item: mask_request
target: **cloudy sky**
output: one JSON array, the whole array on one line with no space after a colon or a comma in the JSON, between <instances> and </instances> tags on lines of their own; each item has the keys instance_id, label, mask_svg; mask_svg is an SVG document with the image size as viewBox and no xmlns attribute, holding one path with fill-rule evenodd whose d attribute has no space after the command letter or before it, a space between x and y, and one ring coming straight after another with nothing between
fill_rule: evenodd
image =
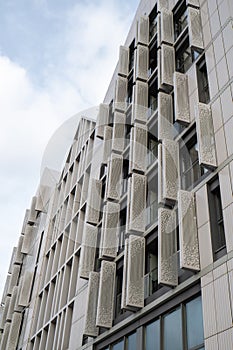
<instances>
[{"instance_id":1,"label":"cloudy sky","mask_svg":"<svg viewBox=\"0 0 233 350\"><path fill-rule=\"evenodd\" d=\"M41 163L46 146L54 133L64 122L79 111L97 105L102 101L118 58L119 45L123 44L138 4L139 0L9 0L0 2L0 116L1 120L0 135L0 159L1 165L0 184L0 296L4 285L12 248L16 245L21 228L25 210L30 205L31 197L35 193L39 180Z\"/></svg>"}]
</instances>

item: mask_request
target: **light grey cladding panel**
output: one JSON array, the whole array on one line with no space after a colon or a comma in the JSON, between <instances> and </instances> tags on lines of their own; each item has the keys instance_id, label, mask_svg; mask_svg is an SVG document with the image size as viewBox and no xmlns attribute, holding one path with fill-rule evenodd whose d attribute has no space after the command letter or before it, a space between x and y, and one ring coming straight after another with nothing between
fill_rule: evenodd
<instances>
[{"instance_id":1,"label":"light grey cladding panel","mask_svg":"<svg viewBox=\"0 0 233 350\"><path fill-rule=\"evenodd\" d=\"M172 11L170 11L164 8L161 9L160 25L161 31L160 38L161 42L166 43L173 44L174 40L173 18L173 14Z\"/></svg>"},{"instance_id":2,"label":"light grey cladding panel","mask_svg":"<svg viewBox=\"0 0 233 350\"><path fill-rule=\"evenodd\" d=\"M33 244L34 234L34 226L27 224L26 227L25 233L22 246L21 251L23 254L29 254Z\"/></svg>"},{"instance_id":3,"label":"light grey cladding panel","mask_svg":"<svg viewBox=\"0 0 233 350\"><path fill-rule=\"evenodd\" d=\"M122 292L121 307L123 309L127 308L126 307L126 299L127 289L126 291L127 286L127 282L128 264L128 254L129 240L128 237L125 241L124 257L123 272Z\"/></svg>"},{"instance_id":4,"label":"light grey cladding panel","mask_svg":"<svg viewBox=\"0 0 233 350\"><path fill-rule=\"evenodd\" d=\"M163 186L162 165L162 144L159 144L158 147L158 203L162 203L163 201L164 196L163 195Z\"/></svg>"},{"instance_id":5,"label":"light grey cladding panel","mask_svg":"<svg viewBox=\"0 0 233 350\"><path fill-rule=\"evenodd\" d=\"M123 157L120 155L116 154L112 154L111 157L108 169L107 186L106 191L106 195L107 199L113 199L118 200L120 199L121 189L121 178L123 162Z\"/></svg>"},{"instance_id":6,"label":"light grey cladding panel","mask_svg":"<svg viewBox=\"0 0 233 350\"><path fill-rule=\"evenodd\" d=\"M83 242L81 247L80 260L79 273L81 278L89 279L89 273L94 270L95 258L96 251L97 237L97 227L90 225L86 223L85 225L83 237Z\"/></svg>"},{"instance_id":7,"label":"light grey cladding panel","mask_svg":"<svg viewBox=\"0 0 233 350\"><path fill-rule=\"evenodd\" d=\"M9 350L13 350L17 349L17 345L20 332L21 325L22 315L21 313L14 312L11 325L7 342L7 347L5 348Z\"/></svg>"},{"instance_id":8,"label":"light grey cladding panel","mask_svg":"<svg viewBox=\"0 0 233 350\"><path fill-rule=\"evenodd\" d=\"M117 254L118 242L118 224L120 212L120 204L117 203L107 202L104 212L102 232L103 236L102 242L101 251L103 257L111 258L115 258Z\"/></svg>"},{"instance_id":9,"label":"light grey cladding panel","mask_svg":"<svg viewBox=\"0 0 233 350\"><path fill-rule=\"evenodd\" d=\"M141 16L139 19L138 23L137 38L138 43L146 45L148 45L149 41L149 17L145 16Z\"/></svg>"},{"instance_id":10,"label":"light grey cladding panel","mask_svg":"<svg viewBox=\"0 0 233 350\"><path fill-rule=\"evenodd\" d=\"M100 180L92 179L90 184L90 188L88 196L87 207L86 222L92 224L96 225L97 224L99 220L100 210L101 197L102 183Z\"/></svg>"},{"instance_id":11,"label":"light grey cladding panel","mask_svg":"<svg viewBox=\"0 0 233 350\"><path fill-rule=\"evenodd\" d=\"M16 286L18 284L18 280L20 272L21 267L19 266L21 265L14 265L13 270L13 272L11 276L8 292L10 294L12 294L14 286Z\"/></svg>"},{"instance_id":12,"label":"light grey cladding panel","mask_svg":"<svg viewBox=\"0 0 233 350\"><path fill-rule=\"evenodd\" d=\"M141 237L130 235L129 239L128 254L128 261L127 266L128 270L127 274L126 293L126 307L131 307L142 308L144 305L144 280L145 246L145 238Z\"/></svg>"},{"instance_id":13,"label":"light grey cladding panel","mask_svg":"<svg viewBox=\"0 0 233 350\"><path fill-rule=\"evenodd\" d=\"M133 111L133 121L136 122L146 123L147 122L148 104L148 84L144 82L140 81L137 80L134 88L134 92Z\"/></svg>"},{"instance_id":14,"label":"light grey cladding panel","mask_svg":"<svg viewBox=\"0 0 233 350\"><path fill-rule=\"evenodd\" d=\"M172 97L171 95L161 92L159 92L158 97L158 138L159 140L168 139L172 139L173 137L173 114Z\"/></svg>"},{"instance_id":15,"label":"light grey cladding panel","mask_svg":"<svg viewBox=\"0 0 233 350\"><path fill-rule=\"evenodd\" d=\"M126 118L125 114L117 112L115 112L114 115L113 137L112 144L112 150L114 151L121 152L124 150L125 136L125 126Z\"/></svg>"},{"instance_id":16,"label":"light grey cladding panel","mask_svg":"<svg viewBox=\"0 0 233 350\"><path fill-rule=\"evenodd\" d=\"M15 306L18 290L18 286L15 286L13 289L12 296L11 296L9 305L6 319L8 320L12 320L12 317L14 312Z\"/></svg>"},{"instance_id":17,"label":"light grey cladding panel","mask_svg":"<svg viewBox=\"0 0 233 350\"><path fill-rule=\"evenodd\" d=\"M198 271L200 270L199 251L198 239L196 217L195 200L194 193L186 191L180 190L178 193L178 205L179 227L180 251L180 267Z\"/></svg>"},{"instance_id":18,"label":"light grey cladding panel","mask_svg":"<svg viewBox=\"0 0 233 350\"><path fill-rule=\"evenodd\" d=\"M12 297L7 296L4 302L5 302L4 309L3 308L0 322L0 329L4 329L5 327L7 317L9 309L11 298Z\"/></svg>"},{"instance_id":19,"label":"light grey cladding panel","mask_svg":"<svg viewBox=\"0 0 233 350\"><path fill-rule=\"evenodd\" d=\"M119 61L118 72L120 75L127 76L129 71L129 48L125 46L120 46L119 55Z\"/></svg>"},{"instance_id":20,"label":"light grey cladding panel","mask_svg":"<svg viewBox=\"0 0 233 350\"><path fill-rule=\"evenodd\" d=\"M127 204L126 211L127 209L126 225L126 231L129 232L130 230L130 216L131 208L130 210L131 196L132 181L132 177L130 177L128 178L128 182L127 199Z\"/></svg>"},{"instance_id":21,"label":"light grey cladding panel","mask_svg":"<svg viewBox=\"0 0 233 350\"><path fill-rule=\"evenodd\" d=\"M163 10L161 9L169 9L169 1L167 0L157 0L157 11L160 12Z\"/></svg>"},{"instance_id":22,"label":"light grey cladding panel","mask_svg":"<svg viewBox=\"0 0 233 350\"><path fill-rule=\"evenodd\" d=\"M190 46L194 48L201 49L203 49L202 28L201 23L200 11L199 9L195 9L191 7L188 7L189 31L189 36Z\"/></svg>"},{"instance_id":23,"label":"light grey cladding panel","mask_svg":"<svg viewBox=\"0 0 233 350\"><path fill-rule=\"evenodd\" d=\"M17 264L21 264L23 259L23 256L21 252L22 247L24 238L25 237L21 235L19 238L17 248L14 262Z\"/></svg>"},{"instance_id":24,"label":"light grey cladding panel","mask_svg":"<svg viewBox=\"0 0 233 350\"><path fill-rule=\"evenodd\" d=\"M24 275L23 276L22 285L19 294L18 303L20 306L24 306L26 307L28 305L31 291L32 281L33 277L33 273L29 271L25 271Z\"/></svg>"},{"instance_id":25,"label":"light grey cladding panel","mask_svg":"<svg viewBox=\"0 0 233 350\"><path fill-rule=\"evenodd\" d=\"M147 180L146 176L134 173L132 175L131 189L131 193L130 202L128 203L130 212L129 219L129 229L132 230L139 232L144 232L145 228L145 222L146 200L146 192Z\"/></svg>"},{"instance_id":26,"label":"light grey cladding panel","mask_svg":"<svg viewBox=\"0 0 233 350\"><path fill-rule=\"evenodd\" d=\"M158 227L158 282L167 285L172 286L176 286L178 283L177 252L176 230L175 232L176 225L176 215L174 210L162 208L159 208Z\"/></svg>"},{"instance_id":27,"label":"light grey cladding panel","mask_svg":"<svg viewBox=\"0 0 233 350\"><path fill-rule=\"evenodd\" d=\"M199 0L186 0L186 5L189 6L199 7Z\"/></svg>"},{"instance_id":28,"label":"light grey cladding panel","mask_svg":"<svg viewBox=\"0 0 233 350\"><path fill-rule=\"evenodd\" d=\"M115 99L114 106L115 110L119 110L124 112L126 108L127 89L128 82L127 78L119 76L118 75L116 82Z\"/></svg>"},{"instance_id":29,"label":"light grey cladding panel","mask_svg":"<svg viewBox=\"0 0 233 350\"><path fill-rule=\"evenodd\" d=\"M31 204L29 215L28 221L32 223L34 223L36 221L37 211L35 209L37 201L37 197L35 195L32 199Z\"/></svg>"},{"instance_id":30,"label":"light grey cladding panel","mask_svg":"<svg viewBox=\"0 0 233 350\"><path fill-rule=\"evenodd\" d=\"M105 126L108 125L109 113L109 106L106 104L100 104L99 107L99 111L97 116L96 129L96 136L100 138L104 138L104 134Z\"/></svg>"},{"instance_id":31,"label":"light grey cladding panel","mask_svg":"<svg viewBox=\"0 0 233 350\"><path fill-rule=\"evenodd\" d=\"M177 200L177 194L179 186L179 151L178 144L176 141L164 139L162 146L162 183L163 187L162 191L163 195L163 199L172 200Z\"/></svg>"},{"instance_id":32,"label":"light grey cladding panel","mask_svg":"<svg viewBox=\"0 0 233 350\"><path fill-rule=\"evenodd\" d=\"M190 114L189 101L188 82L188 78L186 74L178 73L180 72L175 72L174 75L174 94L175 114L175 120L182 123L187 124L191 123L190 122Z\"/></svg>"},{"instance_id":33,"label":"light grey cladding panel","mask_svg":"<svg viewBox=\"0 0 233 350\"><path fill-rule=\"evenodd\" d=\"M147 46L141 45L140 44L137 46L136 55L136 78L146 81L148 77L148 73L149 57L149 50Z\"/></svg>"},{"instance_id":34,"label":"light grey cladding panel","mask_svg":"<svg viewBox=\"0 0 233 350\"><path fill-rule=\"evenodd\" d=\"M108 163L111 152L112 146L112 134L113 130L112 127L108 126L105 126L104 131L104 136L103 153L103 161L102 159L103 164L107 164Z\"/></svg>"},{"instance_id":35,"label":"light grey cladding panel","mask_svg":"<svg viewBox=\"0 0 233 350\"><path fill-rule=\"evenodd\" d=\"M214 132L211 108L210 106L199 102L197 109L196 121L197 127L197 133L198 141L199 149L198 147L199 157L199 163L204 166L208 167L213 168L217 167L217 163L216 152Z\"/></svg>"},{"instance_id":36,"label":"light grey cladding panel","mask_svg":"<svg viewBox=\"0 0 233 350\"><path fill-rule=\"evenodd\" d=\"M173 74L175 70L175 54L174 47L165 44L161 44L161 60L159 70L160 68L160 84L163 86L173 86Z\"/></svg>"},{"instance_id":37,"label":"light grey cladding panel","mask_svg":"<svg viewBox=\"0 0 233 350\"><path fill-rule=\"evenodd\" d=\"M133 128L132 139L130 146L132 149L130 155L132 158L130 159L131 165L131 170L134 171L134 170L139 171L144 173L146 171L147 165L147 142L148 136L147 127L139 124L135 124Z\"/></svg>"},{"instance_id":38,"label":"light grey cladding panel","mask_svg":"<svg viewBox=\"0 0 233 350\"><path fill-rule=\"evenodd\" d=\"M109 262L103 260L101 265L100 280L99 294L98 298L97 311L97 316L96 325L100 327L111 328L113 319L114 300L115 280L116 270L116 266L114 262Z\"/></svg>"},{"instance_id":39,"label":"light grey cladding panel","mask_svg":"<svg viewBox=\"0 0 233 350\"><path fill-rule=\"evenodd\" d=\"M95 272L90 272L89 278L88 291L87 307L86 312L85 323L84 334L91 337L94 337L98 335L98 329L96 326L97 303L98 302L99 282L100 277L99 273Z\"/></svg>"}]
</instances>

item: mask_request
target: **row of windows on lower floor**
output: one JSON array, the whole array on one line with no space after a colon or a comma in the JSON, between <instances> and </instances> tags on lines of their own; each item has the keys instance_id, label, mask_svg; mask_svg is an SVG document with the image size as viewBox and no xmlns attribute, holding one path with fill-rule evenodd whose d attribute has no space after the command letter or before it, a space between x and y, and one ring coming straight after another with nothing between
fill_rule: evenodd
<instances>
[{"instance_id":1,"label":"row of windows on lower floor","mask_svg":"<svg viewBox=\"0 0 233 350\"><path fill-rule=\"evenodd\" d=\"M187 302L179 304L176 308L162 315L158 318L148 324L145 325L142 333L137 330L130 334L105 347L101 348L101 350L174 350L204 350L204 344L203 322L202 311L202 306L201 295Z\"/></svg>"}]
</instances>

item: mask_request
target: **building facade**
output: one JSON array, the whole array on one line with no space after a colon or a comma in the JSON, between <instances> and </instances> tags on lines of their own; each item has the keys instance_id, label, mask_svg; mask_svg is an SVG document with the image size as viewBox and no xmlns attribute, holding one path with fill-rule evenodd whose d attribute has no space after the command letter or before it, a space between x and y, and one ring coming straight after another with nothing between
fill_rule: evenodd
<instances>
[{"instance_id":1,"label":"building facade","mask_svg":"<svg viewBox=\"0 0 233 350\"><path fill-rule=\"evenodd\" d=\"M104 101L100 106L96 121L84 116L80 121L64 167L56 184L42 182L25 217L18 244L13 252L1 305L1 349L54 350L60 349L127 350L229 350L233 348L233 98L233 1L227 0L141 0L124 46L120 47L119 60Z\"/></svg>"}]
</instances>

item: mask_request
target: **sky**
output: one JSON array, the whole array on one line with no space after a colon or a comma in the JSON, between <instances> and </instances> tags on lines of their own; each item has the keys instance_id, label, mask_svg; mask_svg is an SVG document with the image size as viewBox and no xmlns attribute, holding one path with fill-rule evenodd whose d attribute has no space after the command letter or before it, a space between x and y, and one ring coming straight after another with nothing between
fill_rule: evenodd
<instances>
[{"instance_id":1,"label":"sky","mask_svg":"<svg viewBox=\"0 0 233 350\"><path fill-rule=\"evenodd\" d=\"M140 0L7 0L0 2L0 119L1 123L0 130L0 270L0 298L4 286L13 247L17 244L26 208L30 207L31 198L35 194L40 178L41 164L48 145L56 130L60 130L62 125L74 115L79 112L97 105L102 102L118 59L119 46L124 43L138 4Z\"/></svg>"}]
</instances>

